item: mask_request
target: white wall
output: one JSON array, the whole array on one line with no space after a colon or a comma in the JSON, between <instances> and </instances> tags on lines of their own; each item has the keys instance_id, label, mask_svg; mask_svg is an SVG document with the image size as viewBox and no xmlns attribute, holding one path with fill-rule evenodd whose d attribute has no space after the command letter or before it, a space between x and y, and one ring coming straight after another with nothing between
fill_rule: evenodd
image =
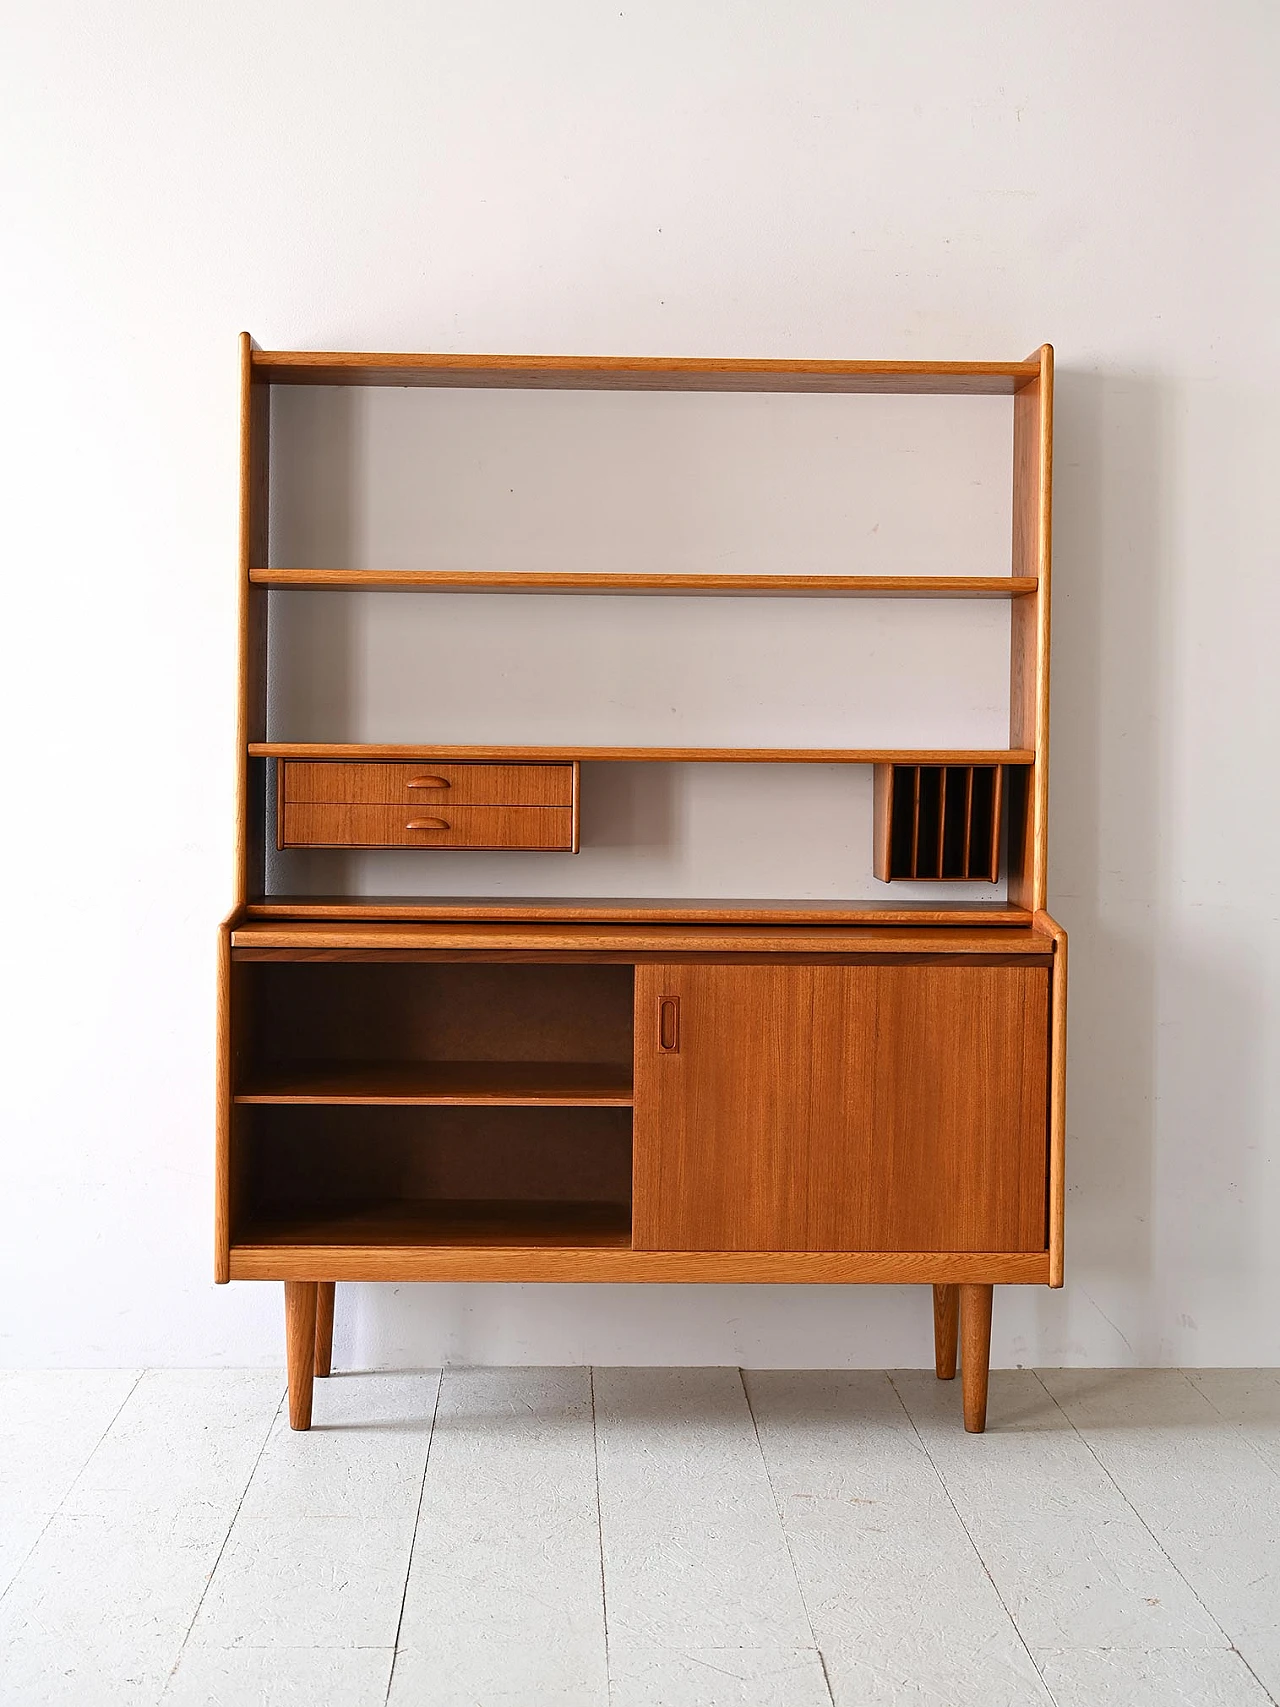
<instances>
[{"instance_id":1,"label":"white wall","mask_svg":"<svg viewBox=\"0 0 1280 1707\"><path fill-rule=\"evenodd\" d=\"M1280 1350L1280 1162L1276 1161L1277 829L1275 201L1277 22L1266 4L1075 4L572 4L171 6L9 4L0 66L6 327L4 672L8 813L0 1361L263 1363L281 1356L276 1289L210 1286L212 934L230 891L238 329L284 347L1009 358L1050 338L1058 352L1052 906L1073 934L1068 1288L1001 1297L996 1359L1048 1363L1274 1363ZM910 1364L928 1360L928 1300L905 1291L350 1288L339 1337L346 1359Z\"/></svg>"}]
</instances>

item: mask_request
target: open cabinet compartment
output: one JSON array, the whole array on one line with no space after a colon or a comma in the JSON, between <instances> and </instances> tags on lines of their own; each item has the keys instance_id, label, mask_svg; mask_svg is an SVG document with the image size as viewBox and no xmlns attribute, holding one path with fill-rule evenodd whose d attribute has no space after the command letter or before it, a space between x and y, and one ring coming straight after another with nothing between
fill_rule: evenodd
<instances>
[{"instance_id":1,"label":"open cabinet compartment","mask_svg":"<svg viewBox=\"0 0 1280 1707\"><path fill-rule=\"evenodd\" d=\"M233 1234L234 1242L425 1244L630 1244L633 970L628 966L399 961L269 961L237 966Z\"/></svg>"}]
</instances>

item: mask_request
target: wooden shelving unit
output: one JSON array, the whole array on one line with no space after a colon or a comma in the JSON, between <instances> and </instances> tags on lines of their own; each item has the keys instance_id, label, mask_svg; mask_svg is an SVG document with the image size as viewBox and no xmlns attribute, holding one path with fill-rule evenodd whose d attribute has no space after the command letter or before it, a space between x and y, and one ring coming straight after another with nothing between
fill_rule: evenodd
<instances>
[{"instance_id":1,"label":"wooden shelving unit","mask_svg":"<svg viewBox=\"0 0 1280 1707\"><path fill-rule=\"evenodd\" d=\"M220 936L216 1277L285 1283L291 1423L310 1425L312 1372L328 1373L334 1285L341 1280L909 1283L932 1285L939 1376L952 1376L961 1335L966 1427L983 1427L992 1286L1063 1282L1066 941L1046 909L1053 352L1006 364L422 355L262 351L242 337L242 404L236 905ZM516 572L277 566L269 561L270 390L280 385L1008 396L1012 413L1011 572L993 575L910 575ZM539 596L1008 601L1011 657L1008 745L992 749L613 746L572 745L433 744L417 729L390 745L268 739L268 599L283 589ZM577 849L581 763L859 764L876 768L875 872L884 881L938 882L936 900L827 901L284 895L267 892L268 847L460 849ZM988 903L947 901L946 881L1000 878L1008 893Z\"/></svg>"}]
</instances>

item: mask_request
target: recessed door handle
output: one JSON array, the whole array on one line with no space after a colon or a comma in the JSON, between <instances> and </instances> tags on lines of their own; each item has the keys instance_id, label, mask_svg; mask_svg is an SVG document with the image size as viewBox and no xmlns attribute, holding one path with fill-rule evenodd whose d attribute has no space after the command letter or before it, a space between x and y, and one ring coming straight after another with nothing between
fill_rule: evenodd
<instances>
[{"instance_id":1,"label":"recessed door handle","mask_svg":"<svg viewBox=\"0 0 1280 1707\"><path fill-rule=\"evenodd\" d=\"M416 819L408 821L404 827L409 831L446 830L450 827L448 821L438 818L428 818L426 819Z\"/></svg>"},{"instance_id":2,"label":"recessed door handle","mask_svg":"<svg viewBox=\"0 0 1280 1707\"><path fill-rule=\"evenodd\" d=\"M679 1016L680 1006L678 997L663 997L658 1000L658 1052L668 1053L679 1052L680 1034Z\"/></svg>"},{"instance_id":3,"label":"recessed door handle","mask_svg":"<svg viewBox=\"0 0 1280 1707\"><path fill-rule=\"evenodd\" d=\"M448 789L451 785L448 779L438 776L429 775L409 779L406 783L407 789L440 790Z\"/></svg>"}]
</instances>

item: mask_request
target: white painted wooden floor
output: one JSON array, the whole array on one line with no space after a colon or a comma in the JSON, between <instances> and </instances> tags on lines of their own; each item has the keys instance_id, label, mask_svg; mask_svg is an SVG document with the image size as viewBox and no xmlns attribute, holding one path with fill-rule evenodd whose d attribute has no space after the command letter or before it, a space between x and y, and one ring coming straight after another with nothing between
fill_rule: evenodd
<instances>
[{"instance_id":1,"label":"white painted wooden floor","mask_svg":"<svg viewBox=\"0 0 1280 1707\"><path fill-rule=\"evenodd\" d=\"M339 1375L317 1385L314 1431L291 1434L274 1372L0 1373L0 1702L25 1707L72 1703L95 1707L607 1707L1006 1707L1053 1703L1060 1707L1259 1707L1280 1697L1280 1371L994 1373L988 1435L962 1433L959 1390L924 1373L739 1373L735 1370L449 1370L439 1373Z\"/></svg>"}]
</instances>

